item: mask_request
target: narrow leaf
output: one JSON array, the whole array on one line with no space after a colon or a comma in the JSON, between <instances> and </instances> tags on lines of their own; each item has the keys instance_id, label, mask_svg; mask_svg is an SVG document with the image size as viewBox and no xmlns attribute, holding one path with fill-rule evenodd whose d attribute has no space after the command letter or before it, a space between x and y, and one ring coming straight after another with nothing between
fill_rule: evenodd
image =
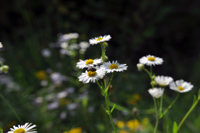
<instances>
[{"instance_id":1,"label":"narrow leaf","mask_svg":"<svg viewBox=\"0 0 200 133\"><path fill-rule=\"evenodd\" d=\"M111 110L111 114L112 113L116 105L117 104L114 104Z\"/></svg>"},{"instance_id":2,"label":"narrow leaf","mask_svg":"<svg viewBox=\"0 0 200 133\"><path fill-rule=\"evenodd\" d=\"M173 127L173 133L177 133L178 127L176 122L174 122Z\"/></svg>"}]
</instances>

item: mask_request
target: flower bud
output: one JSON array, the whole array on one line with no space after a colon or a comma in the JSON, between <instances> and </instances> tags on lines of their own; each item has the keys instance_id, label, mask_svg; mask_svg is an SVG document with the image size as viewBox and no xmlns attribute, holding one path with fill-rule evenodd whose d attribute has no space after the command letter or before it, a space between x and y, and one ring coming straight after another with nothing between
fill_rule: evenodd
<instances>
[{"instance_id":1,"label":"flower bud","mask_svg":"<svg viewBox=\"0 0 200 133\"><path fill-rule=\"evenodd\" d=\"M108 45L108 43L107 42L103 42L102 44L104 47L105 49Z\"/></svg>"},{"instance_id":2,"label":"flower bud","mask_svg":"<svg viewBox=\"0 0 200 133\"><path fill-rule=\"evenodd\" d=\"M151 81L151 85L153 86L157 85L156 81Z\"/></svg>"},{"instance_id":3,"label":"flower bud","mask_svg":"<svg viewBox=\"0 0 200 133\"><path fill-rule=\"evenodd\" d=\"M141 71L144 69L144 64L138 63L137 66L138 70Z\"/></svg>"},{"instance_id":4,"label":"flower bud","mask_svg":"<svg viewBox=\"0 0 200 133\"><path fill-rule=\"evenodd\" d=\"M0 70L5 73L7 73L9 69L9 66L5 65L4 65L0 67Z\"/></svg>"}]
</instances>

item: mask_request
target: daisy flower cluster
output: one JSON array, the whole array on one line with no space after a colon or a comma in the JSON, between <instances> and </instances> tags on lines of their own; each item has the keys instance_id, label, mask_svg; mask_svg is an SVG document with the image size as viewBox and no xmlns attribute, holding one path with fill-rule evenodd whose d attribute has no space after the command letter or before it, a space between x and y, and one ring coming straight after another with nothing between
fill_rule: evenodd
<instances>
[{"instance_id":1,"label":"daisy flower cluster","mask_svg":"<svg viewBox=\"0 0 200 133\"><path fill-rule=\"evenodd\" d=\"M127 70L127 65L125 64L121 64L117 61L108 61L108 57L107 57L105 52L108 45L107 40L108 42L111 38L111 36L109 35L106 35L97 37L94 38L89 40L89 42L91 45L95 45L100 44L101 48L101 58L92 59L88 59L84 60L80 59L78 63L77 61L76 67L77 67L80 69L85 69L85 72L84 72L78 77L79 81L84 83L85 84L90 82L95 83L97 83L99 88L100 88L102 94L105 98L106 109L105 110L108 115L109 115L110 121L112 125L114 132L117 133L117 131L113 122L111 113L112 113L115 107L115 105L114 105L111 110L108 104L109 101L108 96L108 90L111 89L111 83L113 78L114 72L122 72L125 70ZM110 79L107 79L108 76L104 76L107 74L110 74L108 73L112 73L112 75Z\"/></svg>"},{"instance_id":2,"label":"daisy flower cluster","mask_svg":"<svg viewBox=\"0 0 200 133\"><path fill-rule=\"evenodd\" d=\"M84 60L80 59L78 63L77 61L76 67L78 67L80 69L86 69L84 73L82 73L78 78L80 79L78 80L84 83L84 84L87 83L92 82L94 83L100 79L102 79L105 75L105 74L109 73L118 72L124 72L122 71L127 70L127 65L125 64L121 64L117 62L119 61L107 61L107 63L102 56L102 58L92 59L88 59ZM103 44L102 43L111 39L111 37L110 35L106 35L104 36L96 37L92 39L89 40L90 44L92 45L100 43L103 45L100 46L104 47L101 49L105 51L105 44Z\"/></svg>"},{"instance_id":3,"label":"daisy flower cluster","mask_svg":"<svg viewBox=\"0 0 200 133\"><path fill-rule=\"evenodd\" d=\"M143 57L139 59L139 63L137 65L138 70L140 71L144 70L149 74L151 81L152 89L151 87L148 91L151 95L152 97L156 98L160 98L164 93L164 88L168 86L169 86L170 89L176 91L180 93L184 93L190 91L193 87L193 85L191 83L187 82L182 79L174 81L172 77L168 76L158 75L157 77L152 71L152 66L158 65L162 65L164 61L162 58L154 56L155 55L146 55L148 56L143 56ZM147 70L145 67L145 65L150 66L150 70ZM154 87L157 86L159 87Z\"/></svg>"},{"instance_id":4,"label":"daisy flower cluster","mask_svg":"<svg viewBox=\"0 0 200 133\"><path fill-rule=\"evenodd\" d=\"M187 82L182 79L174 81L174 80L172 77L168 76L158 75L156 76L154 72L153 74L153 66L160 65L162 65L164 61L162 58L154 56L155 55L146 55L148 56L143 56L143 57L139 59L139 63L137 65L138 70L141 71L143 70L146 71L149 76L151 80L150 85L151 83L151 88L148 90L149 94L153 97L155 109L156 123L154 130L155 133L157 131L158 123L159 119L163 117L168 111L170 109L177 99L179 95L179 93L185 93L191 91L193 87L193 86L191 83ZM170 89L175 91L178 92L178 94L176 98L174 100L164 112L162 110L163 96L165 89L168 85ZM150 67L149 71L145 66L146 66ZM195 101L198 102L198 101L199 100ZM180 125L179 126L180 128Z\"/></svg>"}]
</instances>

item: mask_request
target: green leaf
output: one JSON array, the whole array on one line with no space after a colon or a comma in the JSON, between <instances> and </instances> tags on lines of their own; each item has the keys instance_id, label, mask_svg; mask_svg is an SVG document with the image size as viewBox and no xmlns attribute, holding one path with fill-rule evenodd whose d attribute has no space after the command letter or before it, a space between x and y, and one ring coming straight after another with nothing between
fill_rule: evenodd
<instances>
[{"instance_id":1,"label":"green leaf","mask_svg":"<svg viewBox=\"0 0 200 133\"><path fill-rule=\"evenodd\" d=\"M173 133L177 133L178 127L176 122L174 122L173 127Z\"/></svg>"},{"instance_id":2,"label":"green leaf","mask_svg":"<svg viewBox=\"0 0 200 133\"><path fill-rule=\"evenodd\" d=\"M114 104L111 110L111 114L112 113L116 105L117 104Z\"/></svg>"}]
</instances>

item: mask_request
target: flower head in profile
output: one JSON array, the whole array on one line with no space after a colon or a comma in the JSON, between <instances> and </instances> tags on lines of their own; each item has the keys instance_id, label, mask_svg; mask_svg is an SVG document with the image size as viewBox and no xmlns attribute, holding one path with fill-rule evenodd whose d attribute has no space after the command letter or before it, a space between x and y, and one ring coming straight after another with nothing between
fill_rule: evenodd
<instances>
[{"instance_id":1,"label":"flower head in profile","mask_svg":"<svg viewBox=\"0 0 200 133\"><path fill-rule=\"evenodd\" d=\"M103 62L102 59L93 59L95 60L91 59L86 59L88 60L79 60L81 61L77 62L76 67L78 67L80 69L86 68L90 66L93 67L95 65L97 65Z\"/></svg>"},{"instance_id":2,"label":"flower head in profile","mask_svg":"<svg viewBox=\"0 0 200 133\"><path fill-rule=\"evenodd\" d=\"M105 69L101 68L91 68L87 70L78 77L80 79L78 80L84 83L84 84L87 83L91 82L95 83L97 80L102 79L106 72Z\"/></svg>"},{"instance_id":3,"label":"flower head in profile","mask_svg":"<svg viewBox=\"0 0 200 133\"><path fill-rule=\"evenodd\" d=\"M110 40L111 38L111 36L109 35L103 35L105 36L101 36L93 38L89 40L89 43L93 45L101 42L105 42Z\"/></svg>"},{"instance_id":4,"label":"flower head in profile","mask_svg":"<svg viewBox=\"0 0 200 133\"><path fill-rule=\"evenodd\" d=\"M3 45L0 41L0 48L3 48Z\"/></svg>"},{"instance_id":5,"label":"flower head in profile","mask_svg":"<svg viewBox=\"0 0 200 133\"><path fill-rule=\"evenodd\" d=\"M178 80L174 82L171 82L169 86L170 88L171 89L178 92L183 93L190 91L193 87L193 85L191 83L187 82L186 82L183 80Z\"/></svg>"},{"instance_id":6,"label":"flower head in profile","mask_svg":"<svg viewBox=\"0 0 200 133\"><path fill-rule=\"evenodd\" d=\"M165 87L170 84L173 80L173 78L168 76L156 76L155 79L156 82L159 86L164 87Z\"/></svg>"},{"instance_id":7,"label":"flower head in profile","mask_svg":"<svg viewBox=\"0 0 200 133\"><path fill-rule=\"evenodd\" d=\"M152 55L148 55L146 56L145 56L139 59L139 63L149 66L156 65L160 65L164 62L162 58L156 57Z\"/></svg>"},{"instance_id":8,"label":"flower head in profile","mask_svg":"<svg viewBox=\"0 0 200 133\"><path fill-rule=\"evenodd\" d=\"M101 67L106 69L106 73L111 73L115 71L120 72L125 71L123 70L127 70L127 65L125 64L120 64L116 61L111 61L113 62L108 61L110 62L105 62Z\"/></svg>"},{"instance_id":9,"label":"flower head in profile","mask_svg":"<svg viewBox=\"0 0 200 133\"><path fill-rule=\"evenodd\" d=\"M148 91L152 97L156 98L160 98L164 93L164 89L162 88L152 88L148 90Z\"/></svg>"},{"instance_id":10,"label":"flower head in profile","mask_svg":"<svg viewBox=\"0 0 200 133\"><path fill-rule=\"evenodd\" d=\"M14 126L12 127L14 128L10 128L11 131L6 132L8 133L36 133L38 132L34 129L32 129L36 127L36 125L32 125L32 123L26 123L23 125L18 125L18 127Z\"/></svg>"}]
</instances>

